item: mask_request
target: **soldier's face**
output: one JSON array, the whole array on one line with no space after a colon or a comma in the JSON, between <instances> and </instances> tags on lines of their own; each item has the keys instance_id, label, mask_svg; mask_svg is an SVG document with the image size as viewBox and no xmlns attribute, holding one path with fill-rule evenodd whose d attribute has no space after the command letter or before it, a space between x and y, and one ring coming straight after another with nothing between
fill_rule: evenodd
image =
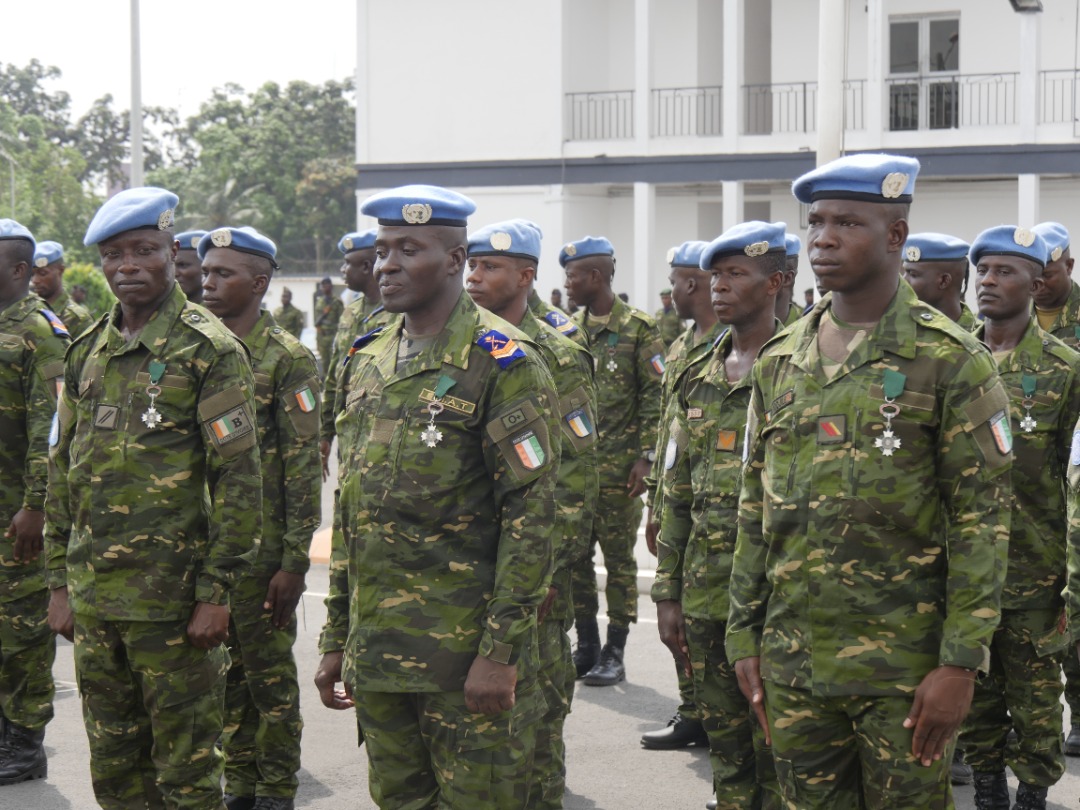
<instances>
[{"instance_id":1,"label":"soldier's face","mask_svg":"<svg viewBox=\"0 0 1080 810\"><path fill-rule=\"evenodd\" d=\"M913 289L919 300L932 306L938 306L942 299L942 292L941 285L943 278L937 263L919 262L904 262L902 274Z\"/></svg>"},{"instance_id":2,"label":"soldier's face","mask_svg":"<svg viewBox=\"0 0 1080 810\"><path fill-rule=\"evenodd\" d=\"M976 298L980 314L990 320L1002 320L1022 315L1029 311L1031 298L1042 286L1041 269L1029 260L1015 256L982 256L975 270Z\"/></svg>"},{"instance_id":3,"label":"soldier's face","mask_svg":"<svg viewBox=\"0 0 1080 810\"><path fill-rule=\"evenodd\" d=\"M531 275L521 267L521 262L514 258L498 256L481 256L468 259L468 272L466 276L466 290L477 305L494 312L501 313L513 302L526 294Z\"/></svg>"},{"instance_id":4,"label":"soldier's face","mask_svg":"<svg viewBox=\"0 0 1080 810\"><path fill-rule=\"evenodd\" d=\"M282 306L288 306L292 300L292 296L290 292L283 292L280 299Z\"/></svg>"},{"instance_id":5,"label":"soldier's face","mask_svg":"<svg viewBox=\"0 0 1080 810\"><path fill-rule=\"evenodd\" d=\"M592 303L600 288L600 278L601 270L592 260L592 256L575 261L568 262L565 268L565 281L564 286L570 299L576 304L582 306L588 306Z\"/></svg>"},{"instance_id":6,"label":"soldier's face","mask_svg":"<svg viewBox=\"0 0 1080 810\"><path fill-rule=\"evenodd\" d=\"M551 296L551 303L556 306L561 306L562 302L562 293L558 290L553 290Z\"/></svg>"},{"instance_id":7,"label":"soldier's face","mask_svg":"<svg viewBox=\"0 0 1080 810\"><path fill-rule=\"evenodd\" d=\"M717 258L712 264L710 270L711 281L710 288L712 308L722 324L737 326L753 320L762 309L767 307L771 312L775 305L775 297L783 282L783 273L779 271L767 273L761 268L757 259L738 255Z\"/></svg>"},{"instance_id":8,"label":"soldier's face","mask_svg":"<svg viewBox=\"0 0 1080 810\"><path fill-rule=\"evenodd\" d=\"M136 310L156 309L168 295L174 284L174 261L176 246L170 233L145 229L124 232L98 244L103 273L113 293L124 308Z\"/></svg>"},{"instance_id":9,"label":"soldier's face","mask_svg":"<svg viewBox=\"0 0 1080 810\"><path fill-rule=\"evenodd\" d=\"M34 267L31 279L31 289L39 296L47 300L51 299L60 293L62 286L61 278L62 272L58 263L52 263L43 267Z\"/></svg>"},{"instance_id":10,"label":"soldier's face","mask_svg":"<svg viewBox=\"0 0 1080 810\"><path fill-rule=\"evenodd\" d=\"M1071 277L1074 261L1068 250L1059 259L1048 263L1042 275L1043 284L1040 290L1035 294L1035 303L1043 309L1053 309L1063 305L1067 299L1071 290L1072 282Z\"/></svg>"},{"instance_id":11,"label":"soldier's face","mask_svg":"<svg viewBox=\"0 0 1080 810\"><path fill-rule=\"evenodd\" d=\"M202 264L198 258L197 250L187 249L179 249L174 262L176 281L189 300L201 300L202 294Z\"/></svg>"},{"instance_id":12,"label":"soldier's face","mask_svg":"<svg viewBox=\"0 0 1080 810\"><path fill-rule=\"evenodd\" d=\"M33 251L25 240L13 240L0 240L0 302L9 303L22 295L29 282L30 270L29 258Z\"/></svg>"},{"instance_id":13,"label":"soldier's face","mask_svg":"<svg viewBox=\"0 0 1080 810\"><path fill-rule=\"evenodd\" d=\"M341 272L346 285L351 290L355 292L366 291L373 278L372 271L375 252L371 249L364 249L350 252L344 256Z\"/></svg>"},{"instance_id":14,"label":"soldier's face","mask_svg":"<svg viewBox=\"0 0 1080 810\"><path fill-rule=\"evenodd\" d=\"M689 268L680 267L671 269L668 279L673 293L669 296L660 296L665 310L673 303L676 314L683 319L692 318L692 295L700 280L708 284L708 276L700 271ZM697 277L701 272L701 279Z\"/></svg>"},{"instance_id":15,"label":"soldier's face","mask_svg":"<svg viewBox=\"0 0 1080 810\"><path fill-rule=\"evenodd\" d=\"M384 307L389 312L409 313L424 310L447 295L448 288L456 279L456 286L460 291L460 269L464 263L465 251L462 246L450 246L439 227L409 226L380 226L375 244L376 257L374 274L380 290Z\"/></svg>"},{"instance_id":16,"label":"soldier's face","mask_svg":"<svg viewBox=\"0 0 1080 810\"><path fill-rule=\"evenodd\" d=\"M808 217L807 250L811 265L821 287L828 291L844 293L857 291L876 281L887 270L889 253L901 251L907 235L906 220L896 218L892 206L870 202L828 199L816 201L811 206Z\"/></svg>"},{"instance_id":17,"label":"soldier's face","mask_svg":"<svg viewBox=\"0 0 1080 810\"><path fill-rule=\"evenodd\" d=\"M266 260L227 248L212 248L207 252L202 264L203 305L219 318L226 319L239 316L246 312L255 300L261 300L269 280L269 276L258 267Z\"/></svg>"}]
</instances>

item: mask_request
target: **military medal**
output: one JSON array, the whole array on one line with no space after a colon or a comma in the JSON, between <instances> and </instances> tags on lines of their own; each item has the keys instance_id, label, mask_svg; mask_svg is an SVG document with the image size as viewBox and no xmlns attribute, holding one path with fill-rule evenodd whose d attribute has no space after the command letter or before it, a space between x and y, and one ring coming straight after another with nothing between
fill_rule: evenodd
<instances>
[{"instance_id":1,"label":"military medal","mask_svg":"<svg viewBox=\"0 0 1080 810\"><path fill-rule=\"evenodd\" d=\"M430 448L434 448L443 440L443 433L436 425L435 418L445 410L445 406L439 401L456 383L454 379L445 375L441 375L433 393L436 400L428 403L427 408L430 418L429 422L425 429L421 432L420 437L424 444Z\"/></svg>"},{"instance_id":2,"label":"military medal","mask_svg":"<svg viewBox=\"0 0 1080 810\"><path fill-rule=\"evenodd\" d=\"M161 390L158 384L163 376L166 365L157 361L152 361L149 365L150 384L146 387L146 392L150 399L150 404L146 411L142 414L141 419L148 429L154 429L162 422L162 416L156 409L155 404L156 398L160 395Z\"/></svg>"},{"instance_id":3,"label":"military medal","mask_svg":"<svg viewBox=\"0 0 1080 810\"><path fill-rule=\"evenodd\" d=\"M884 373L884 388L885 402L879 407L879 412L885 421L885 425L882 434L874 442L875 448L880 449L883 456L890 457L901 447L901 439L892 432L891 423L901 410L895 403L895 399L902 394L907 377L901 373L886 369Z\"/></svg>"},{"instance_id":4,"label":"military medal","mask_svg":"<svg viewBox=\"0 0 1080 810\"><path fill-rule=\"evenodd\" d=\"M1031 409L1034 404L1033 397L1036 391L1037 379L1034 375L1025 374L1022 375L1022 386L1024 397L1021 404L1025 411L1025 416L1020 422L1020 426L1023 431L1027 433L1031 433L1038 424L1031 414Z\"/></svg>"},{"instance_id":5,"label":"military medal","mask_svg":"<svg viewBox=\"0 0 1080 810\"><path fill-rule=\"evenodd\" d=\"M609 372L615 372L617 369L617 365L615 360L616 350L615 346L616 346L618 339L618 334L611 332L608 336L608 346L607 350L609 357L606 367Z\"/></svg>"}]
</instances>

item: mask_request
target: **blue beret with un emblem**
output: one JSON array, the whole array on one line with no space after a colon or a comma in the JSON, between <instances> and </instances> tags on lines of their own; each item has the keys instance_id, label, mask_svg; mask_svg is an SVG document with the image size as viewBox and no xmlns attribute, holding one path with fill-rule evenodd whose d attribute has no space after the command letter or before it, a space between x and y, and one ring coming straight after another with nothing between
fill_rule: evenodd
<instances>
[{"instance_id":1,"label":"blue beret with un emblem","mask_svg":"<svg viewBox=\"0 0 1080 810\"><path fill-rule=\"evenodd\" d=\"M785 236L785 244L786 256L791 257L798 256L802 248L801 238L794 234L786 233Z\"/></svg>"},{"instance_id":2,"label":"blue beret with un emblem","mask_svg":"<svg viewBox=\"0 0 1080 810\"><path fill-rule=\"evenodd\" d=\"M971 244L970 255L970 263L977 266L981 258L988 255L997 255L1016 256L1031 260L1041 267L1045 267L1048 251L1042 238L1032 230L1012 225L1000 225L988 229L979 234Z\"/></svg>"},{"instance_id":3,"label":"blue beret with un emblem","mask_svg":"<svg viewBox=\"0 0 1080 810\"><path fill-rule=\"evenodd\" d=\"M179 200L177 195L167 190L155 187L139 187L121 191L103 204L95 214L84 237L84 244L88 246L99 243L126 231L148 228L164 231L170 230L174 222L175 209Z\"/></svg>"},{"instance_id":4,"label":"blue beret with un emblem","mask_svg":"<svg viewBox=\"0 0 1080 810\"><path fill-rule=\"evenodd\" d=\"M36 242L30 230L13 219L0 219L0 240L4 240L21 239L27 241L36 249Z\"/></svg>"},{"instance_id":5,"label":"blue beret with un emblem","mask_svg":"<svg viewBox=\"0 0 1080 810\"><path fill-rule=\"evenodd\" d=\"M216 229L206 234L200 241L198 247L198 254L200 259L204 259L208 251L212 248L226 248L262 257L268 259L273 267L277 270L276 255L276 246L273 241L249 226L241 227L225 227Z\"/></svg>"},{"instance_id":6,"label":"blue beret with un emblem","mask_svg":"<svg viewBox=\"0 0 1080 810\"><path fill-rule=\"evenodd\" d=\"M417 184L398 187L380 192L366 199L361 205L360 210L362 214L376 218L380 225L389 226L412 225L433 225L466 227L468 218L476 209L475 203L469 198L457 192L437 186Z\"/></svg>"},{"instance_id":7,"label":"blue beret with un emblem","mask_svg":"<svg viewBox=\"0 0 1080 810\"><path fill-rule=\"evenodd\" d=\"M883 154L853 154L830 162L798 178L793 184L792 191L798 201L806 204L825 199L837 199L885 203L910 203L913 198L915 181L920 168L919 161L911 157Z\"/></svg>"},{"instance_id":8,"label":"blue beret with un emblem","mask_svg":"<svg viewBox=\"0 0 1080 810\"><path fill-rule=\"evenodd\" d=\"M192 230L179 233L175 237L181 250L186 249L197 250L200 241L208 232L204 230Z\"/></svg>"},{"instance_id":9,"label":"blue beret with un emblem","mask_svg":"<svg viewBox=\"0 0 1080 810\"><path fill-rule=\"evenodd\" d=\"M1059 260L1064 253L1070 246L1070 239L1068 231L1061 223L1049 221L1037 224L1032 230L1044 240L1048 250L1047 263Z\"/></svg>"},{"instance_id":10,"label":"blue beret with un emblem","mask_svg":"<svg viewBox=\"0 0 1080 810\"><path fill-rule=\"evenodd\" d=\"M378 230L373 228L360 232L355 232L344 235L339 241L337 246L339 251L344 255L359 250L373 248Z\"/></svg>"},{"instance_id":11,"label":"blue beret with un emblem","mask_svg":"<svg viewBox=\"0 0 1080 810\"><path fill-rule=\"evenodd\" d=\"M568 243L560 250L559 259L560 265L565 268L569 262L600 255L614 257L614 247L608 239L604 237L587 236L580 240Z\"/></svg>"},{"instance_id":12,"label":"blue beret with un emblem","mask_svg":"<svg viewBox=\"0 0 1080 810\"><path fill-rule=\"evenodd\" d=\"M522 219L514 219L488 225L470 234L467 247L469 256L506 256L516 258L539 260L541 248L542 231L535 223Z\"/></svg>"},{"instance_id":13,"label":"blue beret with un emblem","mask_svg":"<svg viewBox=\"0 0 1080 810\"><path fill-rule=\"evenodd\" d=\"M667 263L672 268L682 267L699 269L701 253L707 248L709 243L701 240L689 240L676 247L669 248L667 259ZM660 293L670 295L672 290L668 289Z\"/></svg>"},{"instance_id":14,"label":"blue beret with un emblem","mask_svg":"<svg viewBox=\"0 0 1080 810\"><path fill-rule=\"evenodd\" d=\"M786 223L782 222L770 223L762 221L747 221L731 228L712 241L702 253L699 266L704 270L709 270L715 260L735 255L742 255L752 258L760 257L769 253L782 253L786 255Z\"/></svg>"},{"instance_id":15,"label":"blue beret with un emblem","mask_svg":"<svg viewBox=\"0 0 1080 810\"><path fill-rule=\"evenodd\" d=\"M910 235L905 244L903 256L904 261L911 263L952 261L966 259L970 250L970 245L962 239L947 234L932 232L924 232Z\"/></svg>"},{"instance_id":16,"label":"blue beret with un emblem","mask_svg":"<svg viewBox=\"0 0 1080 810\"><path fill-rule=\"evenodd\" d=\"M50 264L62 260L64 253L62 244L51 240L48 240L37 243L34 255L34 266L41 268L47 267Z\"/></svg>"}]
</instances>

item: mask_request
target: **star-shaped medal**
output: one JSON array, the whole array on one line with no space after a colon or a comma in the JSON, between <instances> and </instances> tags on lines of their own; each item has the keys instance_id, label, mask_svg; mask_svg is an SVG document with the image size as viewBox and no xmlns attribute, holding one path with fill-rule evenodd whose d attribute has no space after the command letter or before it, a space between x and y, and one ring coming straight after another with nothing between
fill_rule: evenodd
<instances>
[{"instance_id":1,"label":"star-shaped medal","mask_svg":"<svg viewBox=\"0 0 1080 810\"><path fill-rule=\"evenodd\" d=\"M882 455L891 457L895 450L899 449L901 445L901 439L893 434L892 430L885 430L879 438L875 439L875 447L881 450Z\"/></svg>"},{"instance_id":2,"label":"star-shaped medal","mask_svg":"<svg viewBox=\"0 0 1080 810\"><path fill-rule=\"evenodd\" d=\"M1036 427L1037 423L1028 412L1020 422L1020 427L1026 432L1031 432Z\"/></svg>"},{"instance_id":3,"label":"star-shaped medal","mask_svg":"<svg viewBox=\"0 0 1080 810\"><path fill-rule=\"evenodd\" d=\"M430 448L434 448L442 440L443 436L442 432L436 428L434 424L429 424L421 434L422 441Z\"/></svg>"},{"instance_id":4,"label":"star-shaped medal","mask_svg":"<svg viewBox=\"0 0 1080 810\"><path fill-rule=\"evenodd\" d=\"M141 419L149 429L154 429L161 423L162 419L161 414L152 406L147 409L141 417Z\"/></svg>"}]
</instances>

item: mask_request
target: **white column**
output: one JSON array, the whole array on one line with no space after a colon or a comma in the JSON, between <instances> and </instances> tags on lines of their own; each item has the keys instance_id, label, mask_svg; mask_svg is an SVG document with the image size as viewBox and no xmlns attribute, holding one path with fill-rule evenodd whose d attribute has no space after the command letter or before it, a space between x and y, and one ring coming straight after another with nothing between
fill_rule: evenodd
<instances>
[{"instance_id":1,"label":"white column","mask_svg":"<svg viewBox=\"0 0 1080 810\"><path fill-rule=\"evenodd\" d=\"M864 125L871 144L881 144L885 120L885 79L887 73L885 63L887 24L883 7L883 0L867 0L867 71L866 82L863 88L863 103Z\"/></svg>"},{"instance_id":2,"label":"white column","mask_svg":"<svg viewBox=\"0 0 1080 810\"><path fill-rule=\"evenodd\" d=\"M1035 143L1038 114L1038 79L1041 12L1025 12L1017 15L1019 19L1020 53L1020 67L1016 92L1022 143Z\"/></svg>"},{"instance_id":3,"label":"white column","mask_svg":"<svg viewBox=\"0 0 1080 810\"><path fill-rule=\"evenodd\" d=\"M131 87L130 123L131 158L130 163L130 187L140 187L144 185L143 117L141 91L140 23L139 0L131 0L130 7Z\"/></svg>"},{"instance_id":4,"label":"white column","mask_svg":"<svg viewBox=\"0 0 1080 810\"><path fill-rule=\"evenodd\" d=\"M819 6L817 124L817 166L840 157L843 141L843 77L846 23L845 14L845 0L820 0Z\"/></svg>"},{"instance_id":5,"label":"white column","mask_svg":"<svg viewBox=\"0 0 1080 810\"><path fill-rule=\"evenodd\" d=\"M1036 174L1020 174L1018 178L1018 209L1017 224L1022 227L1030 227L1040 222L1040 176Z\"/></svg>"},{"instance_id":6,"label":"white column","mask_svg":"<svg viewBox=\"0 0 1080 810\"><path fill-rule=\"evenodd\" d=\"M736 225L744 221L744 183L740 181L725 181L721 182L722 190L722 227L725 232Z\"/></svg>"},{"instance_id":7,"label":"white column","mask_svg":"<svg viewBox=\"0 0 1080 810\"><path fill-rule=\"evenodd\" d=\"M744 77L743 38L744 20L744 0L724 0L723 17L723 46L722 125L725 148L728 152L736 152L743 125L743 107L742 100Z\"/></svg>"},{"instance_id":8,"label":"white column","mask_svg":"<svg viewBox=\"0 0 1080 810\"><path fill-rule=\"evenodd\" d=\"M651 0L635 0L634 11L635 15L634 34L635 77L634 92L634 134L637 147L642 153L646 152L651 133L651 65L650 22Z\"/></svg>"},{"instance_id":9,"label":"white column","mask_svg":"<svg viewBox=\"0 0 1080 810\"><path fill-rule=\"evenodd\" d=\"M648 310L649 305L654 299L660 288L650 290L652 252L654 243L655 186L644 182L635 182L633 188L634 230L633 277L631 288L631 301L634 305Z\"/></svg>"},{"instance_id":10,"label":"white column","mask_svg":"<svg viewBox=\"0 0 1080 810\"><path fill-rule=\"evenodd\" d=\"M356 108L355 113L355 164L370 163L370 143L368 123L370 119L368 87L369 75L369 0L356 0L356 39L357 49L354 79ZM368 218L360 214L359 207L369 194L369 190L356 189L356 216L357 230L363 230L370 227Z\"/></svg>"}]
</instances>

